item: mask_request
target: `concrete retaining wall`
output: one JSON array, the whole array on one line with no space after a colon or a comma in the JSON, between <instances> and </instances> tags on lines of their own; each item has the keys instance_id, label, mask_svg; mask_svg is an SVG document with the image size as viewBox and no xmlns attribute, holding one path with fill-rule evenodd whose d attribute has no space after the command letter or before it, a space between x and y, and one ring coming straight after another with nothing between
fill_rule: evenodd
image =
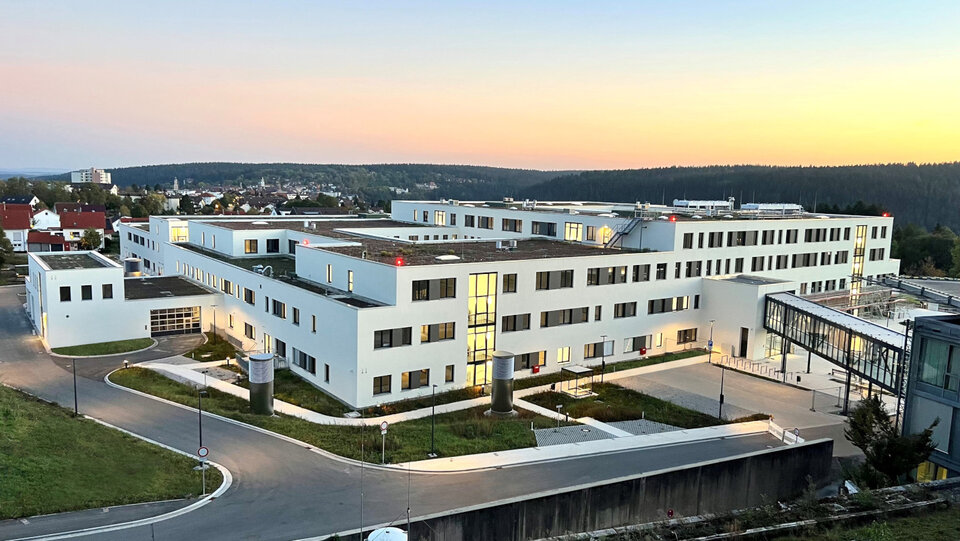
<instances>
[{"instance_id":1,"label":"concrete retaining wall","mask_svg":"<svg viewBox=\"0 0 960 541\"><path fill-rule=\"evenodd\" d=\"M823 439L795 445L760 451L726 459L711 461L573 488L561 492L527 498L520 498L464 509L414 522L410 534L410 541L451 541L526 540L667 519L667 510L674 510L674 518L709 513L717 513L757 506L763 503L794 498L806 488L808 474L817 482L825 480L829 474L833 447L833 440ZM563 462L556 464L557 475L562 475Z\"/></svg>"}]
</instances>

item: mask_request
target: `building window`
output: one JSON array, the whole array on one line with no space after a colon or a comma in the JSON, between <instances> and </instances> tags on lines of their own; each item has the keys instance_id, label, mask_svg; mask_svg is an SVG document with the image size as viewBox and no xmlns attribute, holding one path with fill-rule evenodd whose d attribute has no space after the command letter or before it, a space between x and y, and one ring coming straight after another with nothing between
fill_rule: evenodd
<instances>
[{"instance_id":1,"label":"building window","mask_svg":"<svg viewBox=\"0 0 960 541\"><path fill-rule=\"evenodd\" d=\"M445 382L449 383L454 381L454 365L446 365L445 370Z\"/></svg>"},{"instance_id":2,"label":"building window","mask_svg":"<svg viewBox=\"0 0 960 541\"><path fill-rule=\"evenodd\" d=\"M536 290L542 290L565 288L573 288L573 281L574 271L572 269L560 271L545 271L537 272L536 283Z\"/></svg>"},{"instance_id":3,"label":"building window","mask_svg":"<svg viewBox=\"0 0 960 541\"><path fill-rule=\"evenodd\" d=\"M324 365L324 382L326 383L330 383L330 365L326 363Z\"/></svg>"},{"instance_id":4,"label":"building window","mask_svg":"<svg viewBox=\"0 0 960 541\"><path fill-rule=\"evenodd\" d=\"M113 299L113 288L112 284L102 284L102 299Z\"/></svg>"},{"instance_id":5,"label":"building window","mask_svg":"<svg viewBox=\"0 0 960 541\"><path fill-rule=\"evenodd\" d=\"M293 324L299 326L300 324L300 313L299 308L294 307L292 315L293 315L293 321L292 319Z\"/></svg>"},{"instance_id":6,"label":"building window","mask_svg":"<svg viewBox=\"0 0 960 541\"><path fill-rule=\"evenodd\" d=\"M416 370L418 371L403 372L401 379L401 388L404 390L416 389L420 387L425 387L429 386L429 369Z\"/></svg>"},{"instance_id":7,"label":"building window","mask_svg":"<svg viewBox=\"0 0 960 541\"><path fill-rule=\"evenodd\" d=\"M589 321L589 307L579 307L581 308L555 310L553 311L542 311L540 317L540 328L582 323Z\"/></svg>"},{"instance_id":8,"label":"building window","mask_svg":"<svg viewBox=\"0 0 960 541\"><path fill-rule=\"evenodd\" d=\"M638 336L624 339L624 353L636 352L650 347L652 340L652 335L648 335L644 336Z\"/></svg>"},{"instance_id":9,"label":"building window","mask_svg":"<svg viewBox=\"0 0 960 541\"><path fill-rule=\"evenodd\" d=\"M645 264L643 265L633 265L632 280L634 282L650 281L650 264Z\"/></svg>"},{"instance_id":10,"label":"building window","mask_svg":"<svg viewBox=\"0 0 960 541\"><path fill-rule=\"evenodd\" d=\"M280 243L279 239L266 239L266 253L279 253L280 249L279 250Z\"/></svg>"},{"instance_id":11,"label":"building window","mask_svg":"<svg viewBox=\"0 0 960 541\"><path fill-rule=\"evenodd\" d=\"M565 222L564 236L564 240L569 241L574 241L578 242L582 241L583 225L580 223L569 222Z\"/></svg>"},{"instance_id":12,"label":"building window","mask_svg":"<svg viewBox=\"0 0 960 541\"><path fill-rule=\"evenodd\" d=\"M317 330L317 317L314 313L311 316L311 332L316 334Z\"/></svg>"},{"instance_id":13,"label":"building window","mask_svg":"<svg viewBox=\"0 0 960 541\"><path fill-rule=\"evenodd\" d=\"M452 226L456 226L457 224L457 216L455 213L451 213L449 217L450 217L450 225Z\"/></svg>"},{"instance_id":14,"label":"building window","mask_svg":"<svg viewBox=\"0 0 960 541\"><path fill-rule=\"evenodd\" d=\"M68 286L60 286L60 302L71 302L71 288Z\"/></svg>"},{"instance_id":15,"label":"building window","mask_svg":"<svg viewBox=\"0 0 960 541\"><path fill-rule=\"evenodd\" d=\"M282 319L286 319L286 304L275 299L273 299L272 304L272 315L279 317Z\"/></svg>"},{"instance_id":16,"label":"building window","mask_svg":"<svg viewBox=\"0 0 960 541\"><path fill-rule=\"evenodd\" d=\"M332 265L327 263L326 268L326 279L327 283L332 283L333 281L333 272Z\"/></svg>"},{"instance_id":17,"label":"building window","mask_svg":"<svg viewBox=\"0 0 960 541\"><path fill-rule=\"evenodd\" d=\"M353 292L354 288L354 273L352 270L348 270L347 277L347 288L348 292Z\"/></svg>"},{"instance_id":18,"label":"building window","mask_svg":"<svg viewBox=\"0 0 960 541\"><path fill-rule=\"evenodd\" d=\"M464 222L464 226L467 227L475 227L475 216L473 215L465 215Z\"/></svg>"},{"instance_id":19,"label":"building window","mask_svg":"<svg viewBox=\"0 0 960 541\"><path fill-rule=\"evenodd\" d=\"M416 280L412 282L412 301L420 301L447 298L455 298L456 292L456 278L443 278L445 279L421 280Z\"/></svg>"},{"instance_id":20,"label":"building window","mask_svg":"<svg viewBox=\"0 0 960 541\"><path fill-rule=\"evenodd\" d=\"M390 393L391 391L391 375L380 376L374 377L373 382L373 393L374 395Z\"/></svg>"},{"instance_id":21,"label":"building window","mask_svg":"<svg viewBox=\"0 0 960 541\"><path fill-rule=\"evenodd\" d=\"M243 298L246 303L251 305L255 305L255 292L247 288L243 288Z\"/></svg>"},{"instance_id":22,"label":"building window","mask_svg":"<svg viewBox=\"0 0 960 541\"><path fill-rule=\"evenodd\" d=\"M605 342L589 343L584 345L584 359L588 359L606 356L609 355L613 355L614 340L609 340Z\"/></svg>"},{"instance_id":23,"label":"building window","mask_svg":"<svg viewBox=\"0 0 960 541\"><path fill-rule=\"evenodd\" d=\"M619 303L615 305L614 318L619 318L632 317L636 316L637 302L627 302L625 303Z\"/></svg>"},{"instance_id":24,"label":"building window","mask_svg":"<svg viewBox=\"0 0 960 541\"><path fill-rule=\"evenodd\" d=\"M596 227L594 226L587 226L586 229L586 240L589 241L595 241L596 239Z\"/></svg>"},{"instance_id":25,"label":"building window","mask_svg":"<svg viewBox=\"0 0 960 541\"><path fill-rule=\"evenodd\" d=\"M557 363L559 364L568 363L571 358L571 348L569 346L565 347L558 348L557 353Z\"/></svg>"},{"instance_id":26,"label":"building window","mask_svg":"<svg viewBox=\"0 0 960 541\"><path fill-rule=\"evenodd\" d=\"M693 249L693 233L686 233L683 235L682 248L685 249Z\"/></svg>"},{"instance_id":27,"label":"building window","mask_svg":"<svg viewBox=\"0 0 960 541\"><path fill-rule=\"evenodd\" d=\"M920 382L950 391L957 392L960 385L960 346L954 346L940 340L924 337L921 352L921 363L919 377Z\"/></svg>"},{"instance_id":28,"label":"building window","mask_svg":"<svg viewBox=\"0 0 960 541\"><path fill-rule=\"evenodd\" d=\"M530 326L530 313L521 314L502 316L501 332L512 332L516 331L529 330Z\"/></svg>"},{"instance_id":29,"label":"building window","mask_svg":"<svg viewBox=\"0 0 960 541\"><path fill-rule=\"evenodd\" d=\"M92 300L93 296L92 291L92 285L81 285L81 300Z\"/></svg>"},{"instance_id":30,"label":"building window","mask_svg":"<svg viewBox=\"0 0 960 541\"><path fill-rule=\"evenodd\" d=\"M491 230L493 229L494 219L488 216L480 216L478 226L480 228Z\"/></svg>"},{"instance_id":31,"label":"building window","mask_svg":"<svg viewBox=\"0 0 960 541\"><path fill-rule=\"evenodd\" d=\"M557 236L557 224L550 222L540 222L534 221L532 224L532 234L535 235L555 237Z\"/></svg>"},{"instance_id":32,"label":"building window","mask_svg":"<svg viewBox=\"0 0 960 541\"><path fill-rule=\"evenodd\" d=\"M434 211L434 225L441 226L446 225L446 212L437 210L438 211Z\"/></svg>"},{"instance_id":33,"label":"building window","mask_svg":"<svg viewBox=\"0 0 960 541\"><path fill-rule=\"evenodd\" d=\"M517 274L503 274L503 293L517 293L517 286L516 282L517 278Z\"/></svg>"},{"instance_id":34,"label":"building window","mask_svg":"<svg viewBox=\"0 0 960 541\"><path fill-rule=\"evenodd\" d=\"M546 351L539 351L537 352L526 353L515 356L515 371L532 368L534 366L542 366L546 364Z\"/></svg>"},{"instance_id":35,"label":"building window","mask_svg":"<svg viewBox=\"0 0 960 541\"><path fill-rule=\"evenodd\" d=\"M245 323L244 330L244 336L249 339L255 339L255 331L253 326L248 323Z\"/></svg>"},{"instance_id":36,"label":"building window","mask_svg":"<svg viewBox=\"0 0 960 541\"><path fill-rule=\"evenodd\" d=\"M246 254L254 254L258 253L258 240L254 239L246 239L244 242L244 249Z\"/></svg>"},{"instance_id":37,"label":"building window","mask_svg":"<svg viewBox=\"0 0 960 541\"><path fill-rule=\"evenodd\" d=\"M677 331L677 343L682 344L695 342L697 339L697 328L692 328L690 329L685 329Z\"/></svg>"},{"instance_id":38,"label":"building window","mask_svg":"<svg viewBox=\"0 0 960 541\"><path fill-rule=\"evenodd\" d=\"M453 340L455 337L455 322L448 322L439 324L423 325L421 327L421 343L427 343L448 340Z\"/></svg>"},{"instance_id":39,"label":"building window","mask_svg":"<svg viewBox=\"0 0 960 541\"><path fill-rule=\"evenodd\" d=\"M516 219L502 218L502 231L515 232L519 233L522 232L522 220Z\"/></svg>"},{"instance_id":40,"label":"building window","mask_svg":"<svg viewBox=\"0 0 960 541\"><path fill-rule=\"evenodd\" d=\"M374 349L378 349L396 347L400 346L411 345L412 341L412 327L405 327L403 328L388 329L375 331L374 336Z\"/></svg>"},{"instance_id":41,"label":"building window","mask_svg":"<svg viewBox=\"0 0 960 541\"><path fill-rule=\"evenodd\" d=\"M234 329L234 315L232 314L228 314L228 327L232 329L233 327Z\"/></svg>"}]
</instances>

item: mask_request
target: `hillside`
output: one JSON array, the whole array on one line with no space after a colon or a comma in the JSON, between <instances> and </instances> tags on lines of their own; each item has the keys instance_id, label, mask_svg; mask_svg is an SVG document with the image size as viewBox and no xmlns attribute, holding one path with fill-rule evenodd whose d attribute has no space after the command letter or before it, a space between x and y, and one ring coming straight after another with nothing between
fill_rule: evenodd
<instances>
[{"instance_id":1,"label":"hillside","mask_svg":"<svg viewBox=\"0 0 960 541\"><path fill-rule=\"evenodd\" d=\"M346 193L358 193L370 201L398 198L386 188L391 186L410 190L404 197L484 199L515 195L523 187L555 178L566 173L478 166L456 165L401 164L355 165L277 163L261 164L211 162L205 163L154 165L109 169L114 183L124 187L136 184L140 186L169 185L176 176L182 182L188 179L207 185L238 184L243 181L247 186L264 178L269 181L325 183L340 186ZM48 177L52 180L70 180L68 174ZM416 186L429 184L436 183L436 189Z\"/></svg>"},{"instance_id":2,"label":"hillside","mask_svg":"<svg viewBox=\"0 0 960 541\"><path fill-rule=\"evenodd\" d=\"M519 190L523 197L543 199L583 199L587 200L670 202L675 198L706 199L723 199L732 195L740 202L799 202L812 211L814 206L831 205L845 206L859 200L878 204L895 215L899 225L914 223L932 230L938 223L960 232L960 162L926 165L904 164L816 167L714 166L583 172L553 179Z\"/></svg>"}]
</instances>

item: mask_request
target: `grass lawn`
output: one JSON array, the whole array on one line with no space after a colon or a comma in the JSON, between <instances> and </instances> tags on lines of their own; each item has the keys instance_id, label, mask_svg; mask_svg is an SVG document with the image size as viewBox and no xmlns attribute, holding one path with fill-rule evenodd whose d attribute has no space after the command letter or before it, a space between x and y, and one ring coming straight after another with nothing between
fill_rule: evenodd
<instances>
[{"instance_id":1,"label":"grass lawn","mask_svg":"<svg viewBox=\"0 0 960 541\"><path fill-rule=\"evenodd\" d=\"M312 385L289 370L277 370L275 374L274 389L274 398L327 415L339 417L354 410L330 395ZM363 416L379 416L408 411L429 407L433 404L432 397L428 396L363 409ZM436 404L438 405L471 399L479 396L479 388L465 388L436 394ZM238 384L245 388L249 388L249 382L244 380Z\"/></svg>"},{"instance_id":2,"label":"grass lawn","mask_svg":"<svg viewBox=\"0 0 960 541\"><path fill-rule=\"evenodd\" d=\"M201 362L210 361L224 360L228 358L234 358L236 354L235 347L222 337L212 332L206 332L207 342L199 346L185 355L190 358Z\"/></svg>"},{"instance_id":3,"label":"grass lawn","mask_svg":"<svg viewBox=\"0 0 960 541\"><path fill-rule=\"evenodd\" d=\"M74 418L68 410L41 401L9 388L0 386L0 519L13 518L81 509L177 498L199 494L201 482L200 472L193 471L196 461L153 445L83 418ZM207 473L208 491L222 483L221 473L212 467Z\"/></svg>"},{"instance_id":4,"label":"grass lawn","mask_svg":"<svg viewBox=\"0 0 960 541\"><path fill-rule=\"evenodd\" d=\"M285 415L267 417L252 414L246 400L209 388L209 396L203 401L205 410L298 439L342 456L361 459L361 433L365 450L363 457L370 462L378 462L381 440L379 430L375 427L364 428L344 426L320 425ZM480 407L436 416L436 448L439 456L453 456L535 446L535 436L530 430L531 420L537 428L555 427L556 421L527 412L521 412L517 418L502 420L489 419L483 415L484 407ZM115 383L190 406L196 405L196 389L191 386L179 383L147 369L133 367L115 372L109 378ZM386 440L386 462L399 462L424 459L430 450L430 417L391 425Z\"/></svg>"},{"instance_id":5,"label":"grass lawn","mask_svg":"<svg viewBox=\"0 0 960 541\"><path fill-rule=\"evenodd\" d=\"M776 541L799 541L804 540L837 541L859 540L880 541L914 540L933 541L955 541L960 539L960 508L955 505L949 508L923 512L913 516L884 518L862 526L840 526L824 530L818 530L805 535L777 537Z\"/></svg>"},{"instance_id":6,"label":"grass lawn","mask_svg":"<svg viewBox=\"0 0 960 541\"><path fill-rule=\"evenodd\" d=\"M134 339L81 345L56 348L52 348L52 352L63 355L82 356L107 355L124 353L143 349L153 345L154 341L150 338Z\"/></svg>"},{"instance_id":7,"label":"grass lawn","mask_svg":"<svg viewBox=\"0 0 960 541\"><path fill-rule=\"evenodd\" d=\"M629 369L648 366L703 355L707 351L699 349L692 349L683 351L663 354L655 356L650 356L633 360L623 361L615 363L607 363L604 373L612 373ZM517 379L515 381L514 386L515 390L524 389L559 382L561 378L561 372L552 373ZM599 374L600 367L596 366L596 373Z\"/></svg>"},{"instance_id":8,"label":"grass lawn","mask_svg":"<svg viewBox=\"0 0 960 541\"><path fill-rule=\"evenodd\" d=\"M571 418L590 417L603 422L612 422L638 419L642 418L684 428L698 428L718 425L728 423L715 417L628 389L609 383L595 383L593 387L598 396L576 399L560 392L542 392L523 399L549 409L555 409L558 404L563 404L563 413L568 413ZM759 415L730 422L740 422L746 420L766 419L767 415Z\"/></svg>"}]
</instances>

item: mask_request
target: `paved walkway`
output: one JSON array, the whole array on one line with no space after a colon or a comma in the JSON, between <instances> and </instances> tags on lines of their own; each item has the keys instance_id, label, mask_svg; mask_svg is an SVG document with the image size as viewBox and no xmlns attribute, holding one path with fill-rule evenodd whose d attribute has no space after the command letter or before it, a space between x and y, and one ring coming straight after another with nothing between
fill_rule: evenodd
<instances>
[{"instance_id":1,"label":"paved walkway","mask_svg":"<svg viewBox=\"0 0 960 541\"><path fill-rule=\"evenodd\" d=\"M811 393L805 390L748 375L726 370L724 376L725 411L734 411L760 412L773 415L776 423L783 427L800 428L838 424L845 422L843 417L817 411L810 411ZM719 396L720 388L721 368L715 365L699 364L626 379L619 382L623 386L650 393L659 398L669 399L673 397L674 389L678 389L687 395L697 395L711 399L714 405L719 405L715 398ZM657 391L666 387L668 394L659 397ZM716 409L708 414L717 415Z\"/></svg>"},{"instance_id":2,"label":"paved walkway","mask_svg":"<svg viewBox=\"0 0 960 541\"><path fill-rule=\"evenodd\" d=\"M140 363L139 366L160 372L181 382L207 386L229 394L249 400L249 391L225 381L206 376L200 370L222 365L223 361L196 362L181 356ZM358 418L337 417L323 414L275 399L274 404L275 411L319 424L351 426L377 426L384 421L393 424L409 420L429 417L432 413L432 408L425 408L378 417ZM706 355L622 371L604 376L607 381L617 381L644 374L650 374L679 367L685 367L705 363ZM529 410L553 419L557 419L557 412L543 408L522 400L523 397L550 390L548 385L518 390L514 394L517 407ZM437 405L436 410L437 414L447 413L490 404L490 396L483 396L474 399ZM620 436L629 435L613 427L606 426L591 419L593 425L609 433Z\"/></svg>"}]
</instances>

